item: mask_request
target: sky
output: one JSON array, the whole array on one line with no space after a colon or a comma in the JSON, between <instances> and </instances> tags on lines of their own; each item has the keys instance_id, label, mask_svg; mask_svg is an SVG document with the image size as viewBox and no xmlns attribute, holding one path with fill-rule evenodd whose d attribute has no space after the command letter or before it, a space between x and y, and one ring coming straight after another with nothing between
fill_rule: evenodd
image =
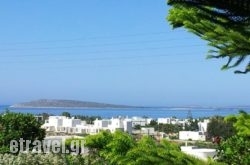
<instances>
[{"instance_id":1,"label":"sky","mask_svg":"<svg viewBox=\"0 0 250 165\"><path fill-rule=\"evenodd\" d=\"M206 55L209 48L206 42L182 28L173 30L166 19L169 8L164 0L153 1L149 0L128 0L124 1L110 0L80 0L68 1L64 0L22 1L15 0L2 2L0 8L0 18L1 22L0 31L0 104L11 104L40 99L66 99L130 105L153 106L188 106L192 105L211 106L226 106L249 105L250 75L234 75L233 70L220 71L221 66L226 63L226 59L206 59Z\"/></svg>"}]
</instances>

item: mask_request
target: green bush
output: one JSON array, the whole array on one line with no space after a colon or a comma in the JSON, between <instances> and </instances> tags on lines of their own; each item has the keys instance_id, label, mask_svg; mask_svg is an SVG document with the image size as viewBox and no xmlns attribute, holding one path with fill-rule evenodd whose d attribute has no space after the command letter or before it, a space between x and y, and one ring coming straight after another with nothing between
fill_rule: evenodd
<instances>
[{"instance_id":1,"label":"green bush","mask_svg":"<svg viewBox=\"0 0 250 165\"><path fill-rule=\"evenodd\" d=\"M54 154L51 153L47 154L41 154L23 153L19 153L18 155L6 154L0 154L0 164L3 165L46 165L84 165L84 160L83 156L77 155L72 155Z\"/></svg>"}]
</instances>

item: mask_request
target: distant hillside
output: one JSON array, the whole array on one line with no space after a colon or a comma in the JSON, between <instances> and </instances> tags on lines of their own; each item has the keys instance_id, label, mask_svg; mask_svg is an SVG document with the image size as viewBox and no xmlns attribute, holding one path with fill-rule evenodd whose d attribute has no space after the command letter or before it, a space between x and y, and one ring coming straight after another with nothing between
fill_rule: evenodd
<instances>
[{"instance_id":1,"label":"distant hillside","mask_svg":"<svg viewBox=\"0 0 250 165\"><path fill-rule=\"evenodd\" d=\"M60 100L42 99L38 100L15 104L10 107L17 108L48 108L52 107L53 108L132 108L133 106L120 105L116 105L103 103L91 102L85 101L67 100Z\"/></svg>"}]
</instances>

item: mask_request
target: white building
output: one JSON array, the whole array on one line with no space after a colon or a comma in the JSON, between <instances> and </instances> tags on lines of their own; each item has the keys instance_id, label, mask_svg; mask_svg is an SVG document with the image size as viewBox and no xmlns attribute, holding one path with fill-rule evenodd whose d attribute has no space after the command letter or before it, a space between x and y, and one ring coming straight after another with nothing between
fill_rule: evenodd
<instances>
[{"instance_id":1,"label":"white building","mask_svg":"<svg viewBox=\"0 0 250 165\"><path fill-rule=\"evenodd\" d=\"M96 119L94 122L94 127L97 128L108 128L108 125L112 122L110 120L106 119Z\"/></svg>"},{"instance_id":2,"label":"white building","mask_svg":"<svg viewBox=\"0 0 250 165\"><path fill-rule=\"evenodd\" d=\"M207 160L210 156L210 158L214 158L214 156L215 156L217 152L216 153L216 149L202 148L198 148L195 146L181 146L181 151L185 153L200 159Z\"/></svg>"},{"instance_id":3,"label":"white building","mask_svg":"<svg viewBox=\"0 0 250 165\"><path fill-rule=\"evenodd\" d=\"M206 140L206 136L205 136L204 132L194 131L179 131L179 139L182 140L193 140L200 141L204 141Z\"/></svg>"},{"instance_id":4,"label":"white building","mask_svg":"<svg viewBox=\"0 0 250 165\"><path fill-rule=\"evenodd\" d=\"M183 120L181 119L170 117L166 117L168 118L158 118L157 121L158 124L179 124L183 126L185 126L185 122L186 123L189 121L186 119Z\"/></svg>"},{"instance_id":5,"label":"white building","mask_svg":"<svg viewBox=\"0 0 250 165\"><path fill-rule=\"evenodd\" d=\"M105 119L101 119L103 120L96 119L93 124L86 124L86 122L84 121L79 120L81 119L68 118L64 116L50 116L48 120L45 121L45 124L42 125L42 129L43 128L48 132L60 133L71 134L96 134L100 132L102 130L108 130L113 133L114 132L119 129L120 130L128 132L128 133L132 133L132 121L128 119L119 117L120 118Z\"/></svg>"},{"instance_id":6,"label":"white building","mask_svg":"<svg viewBox=\"0 0 250 165\"><path fill-rule=\"evenodd\" d=\"M76 127L76 125L86 124L85 122L80 120L81 119L68 118L64 116L49 116L49 119L47 120L45 120L45 124L42 125L42 129L43 127L46 131L53 132L62 132L66 133L69 132L73 132L72 128L75 127Z\"/></svg>"},{"instance_id":7,"label":"white building","mask_svg":"<svg viewBox=\"0 0 250 165\"><path fill-rule=\"evenodd\" d=\"M152 127L144 127L142 128L141 129L141 134L148 135L155 135L155 129Z\"/></svg>"},{"instance_id":8,"label":"white building","mask_svg":"<svg viewBox=\"0 0 250 165\"><path fill-rule=\"evenodd\" d=\"M132 133L132 121L127 118L118 117L120 118L103 119L99 120L100 119L96 119L94 122L95 129L96 128L100 130L108 130L112 133L113 133L117 130L121 130L129 133Z\"/></svg>"},{"instance_id":9,"label":"white building","mask_svg":"<svg viewBox=\"0 0 250 165\"><path fill-rule=\"evenodd\" d=\"M170 124L171 122L171 118L158 118L157 121L158 124Z\"/></svg>"},{"instance_id":10,"label":"white building","mask_svg":"<svg viewBox=\"0 0 250 165\"><path fill-rule=\"evenodd\" d=\"M123 123L124 131L130 134L131 134L133 129L132 122L131 120L130 122L130 120L126 118L127 119L123 120Z\"/></svg>"},{"instance_id":11,"label":"white building","mask_svg":"<svg viewBox=\"0 0 250 165\"><path fill-rule=\"evenodd\" d=\"M150 118L137 117L133 117L130 119L127 118L127 120L131 120L132 122L132 126L135 127L137 125L143 126L143 127L147 125L147 124L151 124L149 123L154 119Z\"/></svg>"},{"instance_id":12,"label":"white building","mask_svg":"<svg viewBox=\"0 0 250 165\"><path fill-rule=\"evenodd\" d=\"M201 121L199 122L198 123L199 131L203 132L207 132L207 128L209 121L210 123L209 119L205 119L202 123Z\"/></svg>"}]
</instances>

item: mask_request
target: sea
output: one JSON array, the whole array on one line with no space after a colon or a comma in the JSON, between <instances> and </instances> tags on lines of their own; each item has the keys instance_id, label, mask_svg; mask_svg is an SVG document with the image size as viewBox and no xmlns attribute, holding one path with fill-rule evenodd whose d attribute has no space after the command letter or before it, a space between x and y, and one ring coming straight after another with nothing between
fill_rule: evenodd
<instances>
[{"instance_id":1,"label":"sea","mask_svg":"<svg viewBox=\"0 0 250 165\"><path fill-rule=\"evenodd\" d=\"M215 116L222 116L233 115L238 114L239 110L243 110L248 113L250 113L250 107L239 108L235 107L214 108L194 107L177 108L175 107L156 107L134 108L12 108L7 105L0 105L0 113L4 113L7 109L11 112L29 113L37 115L44 113L48 113L50 115L60 115L64 112L70 112L71 116L75 115L94 116L99 116L103 118L109 118L121 116L124 117L135 117L133 116L142 117L146 117L155 119L159 118L174 117L182 119L190 117L195 118L199 118Z\"/></svg>"}]
</instances>

